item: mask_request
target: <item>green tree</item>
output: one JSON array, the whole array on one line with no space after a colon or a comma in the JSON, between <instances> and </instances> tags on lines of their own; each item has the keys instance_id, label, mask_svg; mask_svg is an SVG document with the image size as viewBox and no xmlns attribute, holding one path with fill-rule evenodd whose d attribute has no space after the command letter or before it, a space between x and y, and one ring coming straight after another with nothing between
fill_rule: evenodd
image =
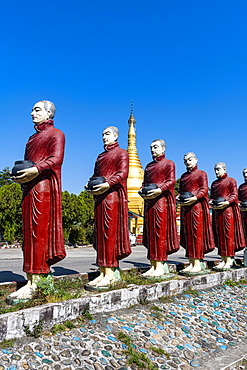
<instances>
[{"instance_id":1,"label":"green tree","mask_svg":"<svg viewBox=\"0 0 247 370\"><path fill-rule=\"evenodd\" d=\"M64 235L66 241L74 244L78 243L81 244L90 243L92 242L93 228L93 198L85 191L81 192L78 196L72 193L71 194L67 191L62 192L63 223Z\"/></svg>"},{"instance_id":2,"label":"green tree","mask_svg":"<svg viewBox=\"0 0 247 370\"><path fill-rule=\"evenodd\" d=\"M13 183L13 181L11 179L10 173L10 169L9 167L5 167L1 172L0 170L0 187L4 185L7 185Z\"/></svg>"},{"instance_id":3,"label":"green tree","mask_svg":"<svg viewBox=\"0 0 247 370\"><path fill-rule=\"evenodd\" d=\"M11 243L15 240L21 240L22 236L22 230L21 209L21 205L22 193L20 185L12 182L6 185L2 185L0 188L0 229L2 238Z\"/></svg>"},{"instance_id":4,"label":"green tree","mask_svg":"<svg viewBox=\"0 0 247 370\"><path fill-rule=\"evenodd\" d=\"M175 196L177 196L179 192L180 180L180 179L179 177L176 181L174 188Z\"/></svg>"}]
</instances>

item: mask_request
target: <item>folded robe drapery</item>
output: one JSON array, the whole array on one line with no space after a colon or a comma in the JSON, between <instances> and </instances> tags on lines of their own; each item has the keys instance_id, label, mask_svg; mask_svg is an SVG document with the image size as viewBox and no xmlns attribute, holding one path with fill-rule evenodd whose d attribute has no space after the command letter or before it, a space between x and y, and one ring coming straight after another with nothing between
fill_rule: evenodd
<instances>
[{"instance_id":1,"label":"folded robe drapery","mask_svg":"<svg viewBox=\"0 0 247 370\"><path fill-rule=\"evenodd\" d=\"M23 229L23 248L24 262L23 269L26 273L39 274L50 272L50 266L63 259L66 255L65 251L62 224L61 183L61 166L63 161L65 138L63 133L59 130L53 127L53 120L48 120L35 127L37 132L29 138L26 146L25 159L33 161L39 171L39 175L34 180L22 185L23 193L22 209Z\"/></svg>"}]
</instances>

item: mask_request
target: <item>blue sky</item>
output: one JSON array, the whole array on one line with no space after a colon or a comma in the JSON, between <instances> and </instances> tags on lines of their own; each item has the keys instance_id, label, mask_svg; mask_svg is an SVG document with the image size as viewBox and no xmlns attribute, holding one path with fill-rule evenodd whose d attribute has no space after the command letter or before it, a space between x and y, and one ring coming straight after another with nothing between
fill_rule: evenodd
<instances>
[{"instance_id":1,"label":"blue sky","mask_svg":"<svg viewBox=\"0 0 247 370\"><path fill-rule=\"evenodd\" d=\"M156 0L152 1L80 0L56 1L10 0L1 4L0 27L1 56L0 61L1 91L0 108L2 120L0 170L7 166L12 167L15 160L22 159L26 140L34 132L30 115L31 107L36 101L45 99L52 100L57 106L55 126L65 132L67 141L63 172L63 189L78 194L92 173L96 157L102 150L101 132L107 125L116 125L120 131L119 144L126 149L130 101L134 99L134 113L137 123L137 144L140 159L144 167L151 159L149 146L152 139L163 138L167 143L166 157L176 162L177 178L184 172L183 155L189 151L194 151L199 159L199 167L208 173L210 184L215 178L213 167L217 161L226 161L229 176L235 177L240 185L242 181L242 169L247 166L246 143L247 105L247 57L246 28L247 2L243 0L184 1Z\"/></svg>"}]
</instances>

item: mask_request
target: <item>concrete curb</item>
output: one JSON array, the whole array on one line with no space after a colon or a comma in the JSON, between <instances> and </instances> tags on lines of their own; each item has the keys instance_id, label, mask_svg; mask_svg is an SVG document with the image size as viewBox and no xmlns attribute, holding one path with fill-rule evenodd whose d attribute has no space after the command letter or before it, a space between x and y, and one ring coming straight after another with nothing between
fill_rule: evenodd
<instances>
[{"instance_id":1,"label":"concrete curb","mask_svg":"<svg viewBox=\"0 0 247 370\"><path fill-rule=\"evenodd\" d=\"M247 268L241 268L232 271L218 272L211 274L193 277L183 277L176 279L153 284L140 286L134 285L123 289L87 295L88 296L76 299L34 307L15 312L8 313L0 315L0 340L22 337L26 335L24 326L28 326L31 331L34 330L35 326L42 322L44 330L50 330L55 324L63 322L67 320L73 320L81 315L87 310L92 314L96 313L113 311L126 308L147 301L154 301L161 297L167 297L177 295L190 288L199 290L203 290L208 288L222 284L228 279L236 281L243 279L247 279Z\"/></svg>"}]
</instances>

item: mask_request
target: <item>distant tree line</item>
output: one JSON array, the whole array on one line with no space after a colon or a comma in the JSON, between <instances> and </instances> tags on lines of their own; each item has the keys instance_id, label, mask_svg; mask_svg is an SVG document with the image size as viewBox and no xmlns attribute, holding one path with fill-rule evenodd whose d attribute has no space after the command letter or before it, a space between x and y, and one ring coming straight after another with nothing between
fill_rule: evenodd
<instances>
[{"instance_id":1,"label":"distant tree line","mask_svg":"<svg viewBox=\"0 0 247 370\"><path fill-rule=\"evenodd\" d=\"M62 194L62 210L64 234L65 243L78 244L85 244L92 243L93 239L93 230L94 204L93 197L89 195L86 191L83 191L78 195L64 191ZM21 186L15 183L11 180L9 167L5 167L0 173L0 239L5 240L9 243L22 240L22 231L21 208L22 195Z\"/></svg>"}]
</instances>

